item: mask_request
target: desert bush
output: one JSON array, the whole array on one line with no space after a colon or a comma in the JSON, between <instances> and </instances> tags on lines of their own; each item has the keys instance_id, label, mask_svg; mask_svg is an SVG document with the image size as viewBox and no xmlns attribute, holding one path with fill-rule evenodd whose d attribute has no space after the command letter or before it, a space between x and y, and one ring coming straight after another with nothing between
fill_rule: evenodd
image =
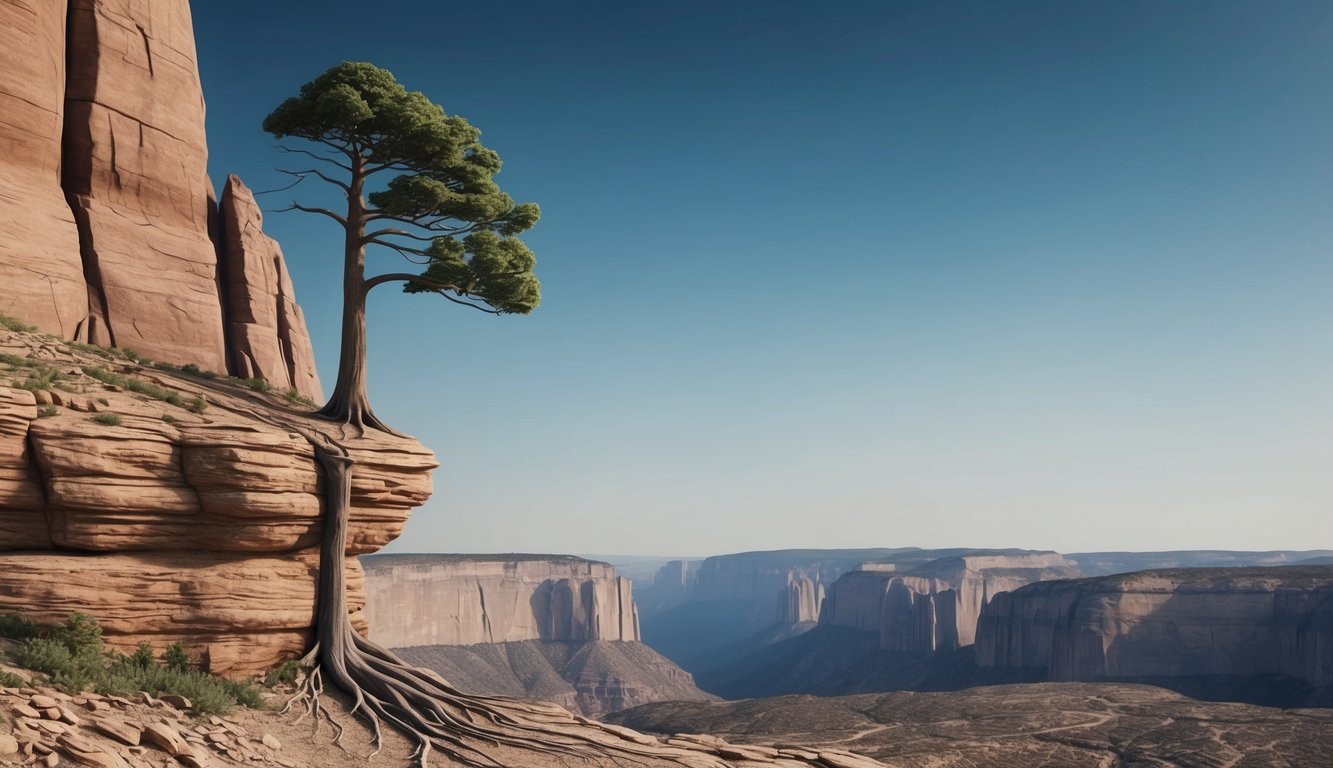
<instances>
[{"instance_id":1,"label":"desert bush","mask_svg":"<svg viewBox=\"0 0 1333 768\"><path fill-rule=\"evenodd\" d=\"M25 638L10 654L16 664L47 676L52 684L73 692L91 689L100 694L126 695L141 691L156 695L172 693L189 698L195 712L202 715L224 714L237 705L257 708L262 706L261 692L253 683L214 677L193 668L190 659L179 643L168 648L162 657L170 666L160 665L150 646L143 642L132 655L103 651L100 628L92 617L75 613L67 622L48 628L43 636ZM33 627L30 621L16 623L26 631Z\"/></svg>"},{"instance_id":2,"label":"desert bush","mask_svg":"<svg viewBox=\"0 0 1333 768\"><path fill-rule=\"evenodd\" d=\"M265 686L272 687L280 683L287 684L295 682L297 676L303 667L297 660L288 660L283 662L268 673L265 679Z\"/></svg>"},{"instance_id":3,"label":"desert bush","mask_svg":"<svg viewBox=\"0 0 1333 768\"><path fill-rule=\"evenodd\" d=\"M38 418L47 418L55 416L59 414L59 407L52 405L46 405L39 408L38 413Z\"/></svg>"},{"instance_id":4,"label":"desert bush","mask_svg":"<svg viewBox=\"0 0 1333 768\"><path fill-rule=\"evenodd\" d=\"M188 410L197 414L202 414L208 409L208 402L201 396L197 396L192 399L187 407Z\"/></svg>"},{"instance_id":5,"label":"desert bush","mask_svg":"<svg viewBox=\"0 0 1333 768\"><path fill-rule=\"evenodd\" d=\"M17 318L0 312L0 325L12 331L27 332L35 332L37 327L23 322Z\"/></svg>"},{"instance_id":6,"label":"desert bush","mask_svg":"<svg viewBox=\"0 0 1333 768\"><path fill-rule=\"evenodd\" d=\"M0 688L17 688L22 687L26 684L23 679L17 675L0 669ZM1 718L0 722L4 722Z\"/></svg>"},{"instance_id":7,"label":"desert bush","mask_svg":"<svg viewBox=\"0 0 1333 768\"><path fill-rule=\"evenodd\" d=\"M37 636L39 632L37 624L30 618L18 613L9 613L0 616L0 637L19 640L23 640Z\"/></svg>"},{"instance_id":8,"label":"desert bush","mask_svg":"<svg viewBox=\"0 0 1333 768\"><path fill-rule=\"evenodd\" d=\"M91 417L91 421L108 426L119 426L122 420L118 414L112 413L99 413Z\"/></svg>"}]
</instances>

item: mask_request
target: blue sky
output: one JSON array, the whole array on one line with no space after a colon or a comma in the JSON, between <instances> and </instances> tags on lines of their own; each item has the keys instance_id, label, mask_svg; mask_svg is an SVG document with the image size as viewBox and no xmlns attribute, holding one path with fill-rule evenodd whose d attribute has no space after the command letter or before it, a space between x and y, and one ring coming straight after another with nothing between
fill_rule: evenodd
<instances>
[{"instance_id":1,"label":"blue sky","mask_svg":"<svg viewBox=\"0 0 1333 768\"><path fill-rule=\"evenodd\" d=\"M289 4L235 0L194 6L215 181L234 171L259 191L287 183L272 170L286 161L259 127L265 114L312 77L341 60L371 60L477 126L506 162L499 180L516 199L540 202L544 220L525 238L538 255L545 302L531 317L491 318L427 297L381 292L370 305L370 392L380 414L437 451L436 497L412 519L396 551L526 551L694 554L799 546L1016 546L1065 550L1333 547L1333 7L1321 2L913 3L489 3L471 7L389 0L376 5L330 0L315 15ZM284 245L327 387L336 373L340 240L326 220L273 213L265 228ZM395 255L371 261L396 272ZM293 196L262 198L273 209Z\"/></svg>"}]
</instances>

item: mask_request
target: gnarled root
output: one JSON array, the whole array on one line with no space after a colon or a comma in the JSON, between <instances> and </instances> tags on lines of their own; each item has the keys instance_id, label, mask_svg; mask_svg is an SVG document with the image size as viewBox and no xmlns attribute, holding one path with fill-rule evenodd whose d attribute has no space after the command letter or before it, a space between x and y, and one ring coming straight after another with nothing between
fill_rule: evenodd
<instances>
[{"instance_id":1,"label":"gnarled root","mask_svg":"<svg viewBox=\"0 0 1333 768\"><path fill-rule=\"evenodd\" d=\"M381 724L386 722L418 742L413 758L424 768L433 749L437 749L456 762L476 768L507 768L481 751L485 746L506 747L557 757L606 758L613 755L623 762L639 762L638 757L670 757L673 751L637 744L596 729L581 729L606 738L597 740L573 727L563 731L556 724L527 717L517 710L523 705L508 699L466 695L429 673L409 665L385 649L358 635L352 628L347 608L343 562L351 492L351 461L345 448L317 433L305 432L325 473L325 527L321 547L316 629L318 642L302 661L313 667L287 709L300 705L318 724L322 718L336 727L335 742L339 742L343 730L320 704L325 681L353 698L352 713L361 716L373 728L376 753L381 745Z\"/></svg>"}]
</instances>

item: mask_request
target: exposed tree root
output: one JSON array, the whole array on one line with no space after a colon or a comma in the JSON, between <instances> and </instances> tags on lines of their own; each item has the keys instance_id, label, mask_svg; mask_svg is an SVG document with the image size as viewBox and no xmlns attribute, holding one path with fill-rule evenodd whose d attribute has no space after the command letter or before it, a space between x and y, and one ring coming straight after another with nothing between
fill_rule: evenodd
<instances>
[{"instance_id":1,"label":"exposed tree root","mask_svg":"<svg viewBox=\"0 0 1333 768\"><path fill-rule=\"evenodd\" d=\"M302 661L312 669L287 708L300 707L318 723L322 717L335 727L335 742L341 746L342 729L320 704L325 681L353 698L352 713L364 719L373 730L376 754L381 746L381 725L386 722L417 741L413 759L425 768L434 749L458 763L475 768L507 768L483 751L484 746L507 747L557 758L605 759L613 754L620 763L642 763L641 758L669 758L675 750L649 747L611 736L605 742L524 717L508 699L466 695L429 673L416 668L356 633L349 622L344 573L344 556L351 495L351 470L353 463L345 448L323 435L301 430L311 443L325 476L325 527L321 548L316 628L317 643Z\"/></svg>"},{"instance_id":2,"label":"exposed tree root","mask_svg":"<svg viewBox=\"0 0 1333 768\"><path fill-rule=\"evenodd\" d=\"M336 394L317 412L317 416L356 429L356 437L363 437L368 428L396 436L404 436L389 427L375 415L369 404L362 402L357 398L342 397Z\"/></svg>"}]
</instances>

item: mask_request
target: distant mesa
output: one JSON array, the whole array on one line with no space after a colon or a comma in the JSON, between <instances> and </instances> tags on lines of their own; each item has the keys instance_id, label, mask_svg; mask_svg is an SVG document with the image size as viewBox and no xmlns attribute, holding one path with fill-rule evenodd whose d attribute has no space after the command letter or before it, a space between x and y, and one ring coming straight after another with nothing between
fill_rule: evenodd
<instances>
[{"instance_id":1,"label":"distant mesa","mask_svg":"<svg viewBox=\"0 0 1333 768\"><path fill-rule=\"evenodd\" d=\"M978 668L1000 670L1036 670L1042 678L1057 681L1121 680L1164 681L1179 678L1269 678L1297 681L1315 689L1333 689L1333 566L1158 570L1032 585L995 597L983 611L978 629L975 657Z\"/></svg>"},{"instance_id":2,"label":"distant mesa","mask_svg":"<svg viewBox=\"0 0 1333 768\"><path fill-rule=\"evenodd\" d=\"M202 97L188 0L155 0L151 3L77 1L0 4L0 165L0 280L5 285L3 310L61 338L134 349L150 359L267 381L275 388L318 399L321 392L305 321L297 305L280 248L262 233L262 219L249 191L234 177L228 178L219 207L208 175Z\"/></svg>"},{"instance_id":3,"label":"distant mesa","mask_svg":"<svg viewBox=\"0 0 1333 768\"><path fill-rule=\"evenodd\" d=\"M456 685L479 694L540 697L593 716L653 701L710 698L696 688L690 675L639 641L638 616L629 579L619 576L611 565L564 555L437 555L373 555L362 558L367 588L367 613L372 639L395 650L404 658L436 671Z\"/></svg>"}]
</instances>

